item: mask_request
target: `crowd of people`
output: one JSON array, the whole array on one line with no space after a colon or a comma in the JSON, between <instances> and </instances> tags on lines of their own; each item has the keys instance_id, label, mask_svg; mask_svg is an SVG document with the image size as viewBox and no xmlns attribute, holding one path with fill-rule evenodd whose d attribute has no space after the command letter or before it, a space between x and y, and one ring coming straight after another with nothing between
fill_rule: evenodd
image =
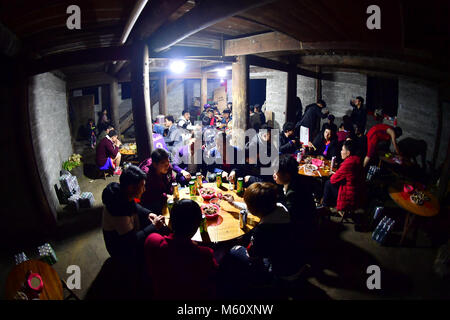
<instances>
[{"instance_id":1,"label":"crowd of people","mask_svg":"<svg viewBox=\"0 0 450 320\"><path fill-rule=\"evenodd\" d=\"M259 105L250 106L249 125L257 133L241 148L232 145L232 104L220 112L217 107L205 105L204 112L197 118L200 122L192 123L189 110L184 110L176 122L172 115L167 115L163 126L154 126L163 133L167 149L157 149L138 166L128 165L120 175L119 183L110 183L101 196L104 204L103 230L106 247L112 257L147 278L153 297L157 299L203 299L225 296L237 290L243 292L257 283L268 281L274 277L287 277L295 275L306 264L314 249L317 226L318 209L334 207L338 210L353 210L364 207L366 198L364 170L377 155L377 144L382 141L392 141L395 151L400 154L396 140L402 133L400 128L382 124L375 125L366 133L366 114L363 97L351 101L353 110L351 116L344 116L339 127L333 122L337 119L326 110L326 102L322 100L309 105L303 111L300 99L296 103L298 108L295 119L285 122L279 135L275 136ZM198 171L208 181L214 181L219 174L223 180L235 185L238 178L243 178L245 190L242 204L229 195L225 195L225 201L260 218L260 222L252 231L247 243L233 247L218 264L212 249L194 243L191 239L201 225L202 217L199 205L191 200L183 200L176 203L170 212L171 229L166 226L162 213L168 197L172 193L174 183L184 187ZM300 175L296 155L302 148L307 155L320 156L329 160L335 158L338 168L324 184L321 192L315 193L311 187L313 178ZM119 141L115 130L109 124L97 147L97 164L100 169L120 167ZM263 174L264 170L272 166L261 157L262 150L269 154L276 153L278 164L270 174ZM306 145L299 140L299 127L309 128L309 140ZM321 128L322 118L327 120Z\"/></svg>"}]
</instances>

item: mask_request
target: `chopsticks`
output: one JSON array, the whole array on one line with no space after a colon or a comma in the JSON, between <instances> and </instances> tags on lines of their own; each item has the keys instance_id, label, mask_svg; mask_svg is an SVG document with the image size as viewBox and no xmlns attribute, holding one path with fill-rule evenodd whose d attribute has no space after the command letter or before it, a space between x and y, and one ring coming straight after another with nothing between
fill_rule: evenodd
<instances>
[{"instance_id":1,"label":"chopsticks","mask_svg":"<svg viewBox=\"0 0 450 320\"><path fill-rule=\"evenodd\" d=\"M320 177L322 177L321 172L320 174L320 169L318 169L316 170Z\"/></svg>"}]
</instances>

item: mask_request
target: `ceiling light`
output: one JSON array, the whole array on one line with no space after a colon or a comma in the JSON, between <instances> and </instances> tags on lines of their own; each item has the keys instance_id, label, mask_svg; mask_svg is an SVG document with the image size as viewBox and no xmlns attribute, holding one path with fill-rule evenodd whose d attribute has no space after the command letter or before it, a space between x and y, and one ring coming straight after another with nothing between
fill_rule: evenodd
<instances>
[{"instance_id":1,"label":"ceiling light","mask_svg":"<svg viewBox=\"0 0 450 320\"><path fill-rule=\"evenodd\" d=\"M226 77L227 73L228 72L224 69L219 69L217 72L218 76L222 78Z\"/></svg>"},{"instance_id":2,"label":"ceiling light","mask_svg":"<svg viewBox=\"0 0 450 320\"><path fill-rule=\"evenodd\" d=\"M169 67L172 72L175 73L181 73L185 70L186 66L185 62L181 60L176 60L172 61Z\"/></svg>"}]
</instances>

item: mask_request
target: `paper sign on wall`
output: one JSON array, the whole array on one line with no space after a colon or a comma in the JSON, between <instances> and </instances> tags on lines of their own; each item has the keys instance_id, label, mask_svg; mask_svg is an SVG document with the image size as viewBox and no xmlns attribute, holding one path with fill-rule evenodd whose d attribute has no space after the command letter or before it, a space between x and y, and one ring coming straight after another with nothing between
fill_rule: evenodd
<instances>
[{"instance_id":1,"label":"paper sign on wall","mask_svg":"<svg viewBox=\"0 0 450 320\"><path fill-rule=\"evenodd\" d=\"M309 128L302 126L300 128L300 142L305 145L307 145L309 141Z\"/></svg>"}]
</instances>

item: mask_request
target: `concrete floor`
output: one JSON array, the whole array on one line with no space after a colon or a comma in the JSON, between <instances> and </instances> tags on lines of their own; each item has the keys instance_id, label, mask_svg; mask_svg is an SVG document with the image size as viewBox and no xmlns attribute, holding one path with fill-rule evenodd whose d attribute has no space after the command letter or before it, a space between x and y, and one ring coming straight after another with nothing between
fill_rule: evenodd
<instances>
[{"instance_id":1,"label":"concrete floor","mask_svg":"<svg viewBox=\"0 0 450 320\"><path fill-rule=\"evenodd\" d=\"M322 225L320 236L320 247L312 269L306 276L306 280L289 295L296 299L450 299L450 279L440 279L433 271L433 264L437 252L425 235L420 232L416 247L398 246L399 229L395 234L389 246L381 246L371 239L371 232L356 232L353 224L339 224L337 218L333 218ZM81 269L81 290L73 290L82 299L86 297L94 281L99 282L99 273L109 256L104 245L101 227L101 192L108 183L118 181L118 177L109 177L105 180L101 179L93 180L83 176L79 178L81 190L93 192L96 202L95 208L77 213L61 212L60 231L55 239L49 240L59 260L53 267L63 280L68 278L67 267L71 265L78 265ZM365 282L369 276L366 272L369 265L378 265L381 269L381 290L368 290ZM14 265L12 255L0 257L0 274L1 298L4 298L4 283L9 272ZM23 249L30 258L36 257L35 248ZM84 161L92 161L93 152L88 152Z\"/></svg>"}]
</instances>

